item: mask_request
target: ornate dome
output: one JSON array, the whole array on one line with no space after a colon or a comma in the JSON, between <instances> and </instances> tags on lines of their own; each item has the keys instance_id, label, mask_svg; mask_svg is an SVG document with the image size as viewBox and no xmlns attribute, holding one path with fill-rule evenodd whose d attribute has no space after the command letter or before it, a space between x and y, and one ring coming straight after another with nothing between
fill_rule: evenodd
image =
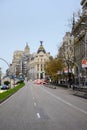
<instances>
[{"instance_id":1,"label":"ornate dome","mask_svg":"<svg viewBox=\"0 0 87 130\"><path fill-rule=\"evenodd\" d=\"M42 44L43 42L44 41L40 41L41 44L37 52L37 53L41 53L40 52L46 53L46 52Z\"/></svg>"}]
</instances>

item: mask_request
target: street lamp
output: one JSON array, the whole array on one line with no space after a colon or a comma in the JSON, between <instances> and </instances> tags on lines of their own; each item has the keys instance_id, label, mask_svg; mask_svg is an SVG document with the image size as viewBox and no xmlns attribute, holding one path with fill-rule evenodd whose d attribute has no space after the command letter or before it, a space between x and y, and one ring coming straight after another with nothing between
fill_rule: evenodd
<instances>
[{"instance_id":1,"label":"street lamp","mask_svg":"<svg viewBox=\"0 0 87 130\"><path fill-rule=\"evenodd\" d=\"M4 61L8 66L10 69L10 67L9 63L5 60L6 59L0 58L0 60ZM1 82L1 67L0 69L0 84ZM11 86L11 77L10 79L10 88Z\"/></svg>"},{"instance_id":2,"label":"street lamp","mask_svg":"<svg viewBox=\"0 0 87 130\"><path fill-rule=\"evenodd\" d=\"M2 72L0 67L0 69L0 86L1 84L1 78Z\"/></svg>"}]
</instances>

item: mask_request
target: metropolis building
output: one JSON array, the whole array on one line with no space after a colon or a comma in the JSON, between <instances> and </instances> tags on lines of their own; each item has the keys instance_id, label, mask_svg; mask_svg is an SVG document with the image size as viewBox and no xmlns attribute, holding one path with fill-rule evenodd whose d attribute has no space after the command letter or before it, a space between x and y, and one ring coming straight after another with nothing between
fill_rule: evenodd
<instances>
[{"instance_id":1,"label":"metropolis building","mask_svg":"<svg viewBox=\"0 0 87 130\"><path fill-rule=\"evenodd\" d=\"M40 41L40 45L37 51L37 52L32 54L28 65L28 73L29 79L34 79L32 80L36 79L40 78L38 79L45 78L45 69L44 71L46 61L48 61L50 57L50 53L48 51L48 54L44 48L42 43L44 42Z\"/></svg>"}]
</instances>

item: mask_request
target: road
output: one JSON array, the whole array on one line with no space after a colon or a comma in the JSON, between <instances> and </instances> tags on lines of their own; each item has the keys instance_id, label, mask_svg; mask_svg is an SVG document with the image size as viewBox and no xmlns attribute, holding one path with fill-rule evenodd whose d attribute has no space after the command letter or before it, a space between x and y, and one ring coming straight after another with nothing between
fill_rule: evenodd
<instances>
[{"instance_id":1,"label":"road","mask_svg":"<svg viewBox=\"0 0 87 130\"><path fill-rule=\"evenodd\" d=\"M53 89L46 87L43 85L36 85L31 82L27 82L25 86L16 93L13 95L0 105L0 130L87 130L87 99L85 99L72 95L70 91L66 89L62 88Z\"/></svg>"}]
</instances>

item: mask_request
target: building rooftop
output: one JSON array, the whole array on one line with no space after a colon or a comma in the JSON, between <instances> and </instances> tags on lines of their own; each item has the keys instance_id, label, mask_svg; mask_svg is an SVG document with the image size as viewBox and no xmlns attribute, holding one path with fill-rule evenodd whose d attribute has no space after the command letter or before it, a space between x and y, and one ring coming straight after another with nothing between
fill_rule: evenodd
<instances>
[{"instance_id":1,"label":"building rooftop","mask_svg":"<svg viewBox=\"0 0 87 130\"><path fill-rule=\"evenodd\" d=\"M42 41L39 42L41 43L39 48L37 52L38 53L42 52L45 53L46 53L46 52L42 44L44 42Z\"/></svg>"}]
</instances>

